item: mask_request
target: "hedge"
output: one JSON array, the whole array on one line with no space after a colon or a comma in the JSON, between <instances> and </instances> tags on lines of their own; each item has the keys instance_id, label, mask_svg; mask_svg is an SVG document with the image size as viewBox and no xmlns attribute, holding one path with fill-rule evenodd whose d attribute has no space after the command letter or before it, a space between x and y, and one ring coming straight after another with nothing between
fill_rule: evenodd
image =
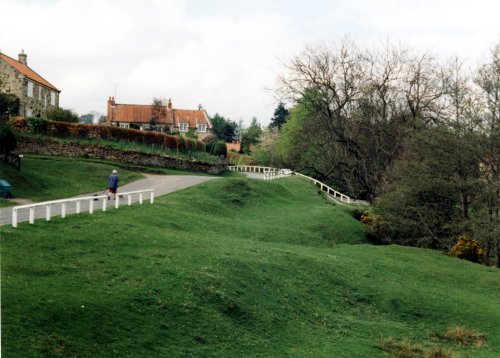
<instances>
[{"instance_id":1,"label":"hedge","mask_svg":"<svg viewBox=\"0 0 500 358\"><path fill-rule=\"evenodd\" d=\"M85 138L109 140L123 141L151 145L168 148L193 151L205 151L205 144L200 141L194 139L170 135L165 133L144 131L133 129L129 129L112 126L112 127L100 125L85 124L51 121L45 121L44 125L37 128L37 133L43 135L60 137L79 138ZM29 119L28 121L21 117L18 117L11 121L14 130L18 132L30 132Z\"/></svg>"}]
</instances>

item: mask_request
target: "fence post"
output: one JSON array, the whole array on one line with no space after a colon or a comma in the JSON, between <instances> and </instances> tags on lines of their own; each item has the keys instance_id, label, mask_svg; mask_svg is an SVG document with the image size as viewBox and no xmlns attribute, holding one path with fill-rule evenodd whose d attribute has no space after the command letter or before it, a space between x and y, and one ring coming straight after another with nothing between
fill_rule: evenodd
<instances>
[{"instance_id":1,"label":"fence post","mask_svg":"<svg viewBox=\"0 0 500 358\"><path fill-rule=\"evenodd\" d=\"M89 214L93 214L94 203L92 198L91 200L90 198L89 205Z\"/></svg>"},{"instance_id":2,"label":"fence post","mask_svg":"<svg viewBox=\"0 0 500 358\"><path fill-rule=\"evenodd\" d=\"M51 204L47 204L46 207L46 221L50 221L51 215Z\"/></svg>"},{"instance_id":3,"label":"fence post","mask_svg":"<svg viewBox=\"0 0 500 358\"><path fill-rule=\"evenodd\" d=\"M118 209L119 207L119 197L117 194L115 197L115 209Z\"/></svg>"},{"instance_id":4,"label":"fence post","mask_svg":"<svg viewBox=\"0 0 500 358\"><path fill-rule=\"evenodd\" d=\"M34 207L30 207L29 218L29 222L30 224L34 224L34 213L35 209Z\"/></svg>"},{"instance_id":5,"label":"fence post","mask_svg":"<svg viewBox=\"0 0 500 358\"><path fill-rule=\"evenodd\" d=\"M106 211L107 207L107 202L106 198L103 198L102 201L102 210L103 212Z\"/></svg>"},{"instance_id":6,"label":"fence post","mask_svg":"<svg viewBox=\"0 0 500 358\"><path fill-rule=\"evenodd\" d=\"M81 203L78 199L76 202L76 214L80 214L81 208Z\"/></svg>"},{"instance_id":7,"label":"fence post","mask_svg":"<svg viewBox=\"0 0 500 358\"><path fill-rule=\"evenodd\" d=\"M61 209L61 218L65 218L66 214L66 202L62 202Z\"/></svg>"},{"instance_id":8,"label":"fence post","mask_svg":"<svg viewBox=\"0 0 500 358\"><path fill-rule=\"evenodd\" d=\"M154 191L151 191L150 196L150 203L153 204L154 200Z\"/></svg>"},{"instance_id":9,"label":"fence post","mask_svg":"<svg viewBox=\"0 0 500 358\"><path fill-rule=\"evenodd\" d=\"M132 203L132 195L129 194L128 197L128 205L130 206Z\"/></svg>"},{"instance_id":10,"label":"fence post","mask_svg":"<svg viewBox=\"0 0 500 358\"><path fill-rule=\"evenodd\" d=\"M13 209L12 216L12 226L15 228L17 228L17 209Z\"/></svg>"},{"instance_id":11,"label":"fence post","mask_svg":"<svg viewBox=\"0 0 500 358\"><path fill-rule=\"evenodd\" d=\"M139 204L143 204L143 193L141 193L143 192L139 193Z\"/></svg>"}]
</instances>

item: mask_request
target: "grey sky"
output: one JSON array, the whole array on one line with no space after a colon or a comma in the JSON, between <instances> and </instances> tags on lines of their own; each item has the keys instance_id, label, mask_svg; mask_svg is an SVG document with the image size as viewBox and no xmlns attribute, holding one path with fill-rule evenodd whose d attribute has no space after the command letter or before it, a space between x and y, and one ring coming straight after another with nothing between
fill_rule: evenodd
<instances>
[{"instance_id":1,"label":"grey sky","mask_svg":"<svg viewBox=\"0 0 500 358\"><path fill-rule=\"evenodd\" d=\"M283 70L282 63L301 50L307 43L337 40L346 35L362 46L376 47L388 40L403 43L422 52L432 52L443 58L457 54L472 66L500 39L500 0L440 0L398 1L394 0L308 1L262 0L247 1L229 0L82 0L0 0L2 27L0 34L0 50L15 59L22 48L27 53L29 65L61 90L61 105L82 114L94 110L105 112L107 97L113 94L117 83L117 101L123 103L150 104L153 97L172 98L174 107L190 109L201 103L211 115L219 113L236 121L242 119L248 124L254 115L263 124L268 124L277 102L267 89L276 86L276 78Z\"/></svg>"}]
</instances>

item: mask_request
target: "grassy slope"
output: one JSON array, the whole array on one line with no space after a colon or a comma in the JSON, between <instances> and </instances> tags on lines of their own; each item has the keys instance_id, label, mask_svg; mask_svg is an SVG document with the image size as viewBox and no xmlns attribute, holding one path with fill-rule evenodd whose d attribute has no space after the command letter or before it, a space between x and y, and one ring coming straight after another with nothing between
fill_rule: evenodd
<instances>
[{"instance_id":1,"label":"grassy slope","mask_svg":"<svg viewBox=\"0 0 500 358\"><path fill-rule=\"evenodd\" d=\"M264 182L227 178L211 182L160 198L152 205L128 207L114 211L37 222L34 227L23 223L18 230L2 227L2 352L7 356L225 356L368 357L384 355L377 347L379 336L392 336L420 341L427 345L437 344L429 334L460 323L486 334L489 346L479 349L452 348L465 356L492 357L500 355L500 313L498 309L500 274L497 270L446 257L437 252L394 246L373 246L365 243L359 223L352 220L344 207L332 205L319 196L313 187L296 179Z\"/></svg>"},{"instance_id":2,"label":"grassy slope","mask_svg":"<svg viewBox=\"0 0 500 358\"><path fill-rule=\"evenodd\" d=\"M107 190L107 179L112 169L117 168L113 165L75 158L53 157L47 156L25 155L22 161L22 170L18 171L5 163L0 162L0 177L7 180L13 187L13 196L19 198L28 198L35 201L39 201L69 197L101 190ZM140 174L126 170L119 169L120 185L141 178Z\"/></svg>"}]
</instances>

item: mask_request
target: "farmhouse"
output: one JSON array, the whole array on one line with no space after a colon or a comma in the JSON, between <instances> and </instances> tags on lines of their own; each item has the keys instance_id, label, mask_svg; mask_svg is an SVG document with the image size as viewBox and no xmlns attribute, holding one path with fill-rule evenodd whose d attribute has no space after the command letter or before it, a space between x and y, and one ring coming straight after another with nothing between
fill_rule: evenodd
<instances>
[{"instance_id":1,"label":"farmhouse","mask_svg":"<svg viewBox=\"0 0 500 358\"><path fill-rule=\"evenodd\" d=\"M33 116L42 116L50 107L59 107L59 95L61 91L28 66L27 61L27 55L23 50L18 56L18 61L0 52L0 91L16 95L20 101L20 107L19 114L26 117Z\"/></svg>"},{"instance_id":2,"label":"farmhouse","mask_svg":"<svg viewBox=\"0 0 500 358\"><path fill-rule=\"evenodd\" d=\"M171 98L166 105L162 105L159 111L155 111L160 113L157 122L163 132L168 127L171 132L175 132L184 133L191 129L195 131L201 139L202 139L212 132L212 125L209 117L206 111L200 105L197 110L178 109L173 108ZM131 128L135 127L142 130L146 129L150 129L153 116L155 109L153 105L121 104L116 103L114 97L109 97L107 109L107 121L108 125L119 126L125 128Z\"/></svg>"}]
</instances>

